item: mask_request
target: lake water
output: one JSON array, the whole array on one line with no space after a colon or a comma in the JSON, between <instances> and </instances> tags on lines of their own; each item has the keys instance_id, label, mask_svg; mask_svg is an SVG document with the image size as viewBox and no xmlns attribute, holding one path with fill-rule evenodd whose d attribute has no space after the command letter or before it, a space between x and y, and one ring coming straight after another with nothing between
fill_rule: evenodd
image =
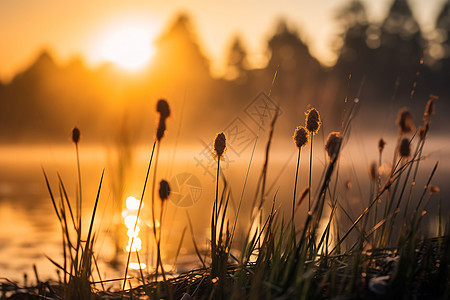
<instances>
[{"instance_id":1,"label":"lake water","mask_svg":"<svg viewBox=\"0 0 450 300\"><path fill-rule=\"evenodd\" d=\"M71 200L76 198L77 168L74 148L69 142L67 146L43 145L0 145L0 277L5 277L23 283L24 273L28 274L29 282L34 282L33 263L37 266L40 279L57 278L56 269L45 256L50 257L58 262L62 262L61 231L45 184L42 168L47 172L54 191L58 191L57 171L61 174ZM123 275L126 258L127 230L121 212L126 209L125 200L128 196L140 197L152 145L145 145L131 149L131 159L118 159L118 148L80 144L80 150L83 190L83 227L87 229L102 170L106 169L94 228L97 234L96 253L99 258L101 274L104 279L118 278ZM157 171L157 179L166 178L171 184L173 192L171 199L166 206L162 224L163 232L162 242L164 263L173 264L182 234L187 225L186 211L192 220L196 240L200 248L206 249L208 244L210 216L215 190L215 164L204 144L200 143L188 146L184 146L173 143L162 144ZM369 200L369 182L368 169L371 162L378 160L377 137L354 133L350 141L344 147L340 161L338 186L345 186L349 180L353 188L349 191L339 190L339 198L355 219ZM450 138L446 136L429 137L424 153L428 156L421 164L414 195L419 195L436 161L440 163L432 183L442 190L430 201L425 227L430 235L436 234L437 200L442 196L444 220L449 214L450 208L448 179L450 175ZM267 182L267 208L277 191L276 204L288 217L291 206L297 152L289 138L281 137L274 140L270 158ZM229 208L232 221L241 194L252 147L248 147L238 154L229 150L225 161L221 162L223 171L232 189L233 201ZM261 139L258 143L251 168L238 227L244 230L249 226L250 211L257 180L263 165L265 141ZM150 179L144 203L140 236L142 240L142 260L150 266L155 253L146 246L152 239L150 208L152 180ZM200 264L193 253L191 237L187 230L176 265L179 272ZM313 187L317 186L326 160L322 150L323 142L318 137L314 148L315 158L313 165ZM309 148L302 150L298 193L307 185ZM386 151L383 161L388 165L396 138L384 138L387 142ZM306 207L303 203L297 214L297 222L301 221L306 212ZM114 269L109 262L118 259L119 267ZM120 250L116 257L114 247L116 239ZM124 175L120 177L120 165L124 166Z\"/></svg>"}]
</instances>

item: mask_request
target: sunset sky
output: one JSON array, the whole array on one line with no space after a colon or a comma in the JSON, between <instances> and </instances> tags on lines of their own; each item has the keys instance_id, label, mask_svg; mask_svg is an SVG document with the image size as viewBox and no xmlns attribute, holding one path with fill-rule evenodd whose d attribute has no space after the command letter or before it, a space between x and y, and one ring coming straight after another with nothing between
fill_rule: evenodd
<instances>
[{"instance_id":1,"label":"sunset sky","mask_svg":"<svg viewBox=\"0 0 450 300\"><path fill-rule=\"evenodd\" d=\"M0 80L7 81L16 73L24 69L35 59L38 52L45 48L50 49L57 61L63 63L76 55L82 55L91 67L106 61L113 61L126 68L136 69L142 66L151 59L152 48L148 41L153 40L169 23L178 12L186 12L191 15L198 38L205 53L212 61L212 71L216 74L220 74L224 61L224 56L233 36L238 34L244 39L249 55L250 62L255 66L264 62L267 39L272 35L277 21L284 16L292 26L297 27L301 36L310 46L311 51L324 65L332 65L335 59L331 45L340 28L335 21L336 10L351 0L249 0L245 1L239 0L218 1L214 0L168 0L164 1L146 0L121 1L117 0L77 1L43 0L0 0ZM409 0L410 5L423 31L433 29L435 17L446 0ZM374 21L382 20L393 0L364 1L370 19Z\"/></svg>"}]
</instances>

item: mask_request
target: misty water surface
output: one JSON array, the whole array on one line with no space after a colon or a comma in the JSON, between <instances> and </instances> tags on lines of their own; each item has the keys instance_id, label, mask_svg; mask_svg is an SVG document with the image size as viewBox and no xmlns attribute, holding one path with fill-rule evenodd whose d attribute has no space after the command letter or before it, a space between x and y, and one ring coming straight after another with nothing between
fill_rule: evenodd
<instances>
[{"instance_id":1,"label":"misty water surface","mask_svg":"<svg viewBox=\"0 0 450 300\"><path fill-rule=\"evenodd\" d=\"M75 149L68 141L64 146L48 145L4 145L0 147L0 257L0 272L2 276L22 282L24 272L33 281L32 265L36 264L40 276L44 278L56 278L56 268L45 258L61 259L61 232L45 183L42 171L42 166L49 176L53 189L57 191L57 171L61 174L70 197L75 199L77 177ZM100 258L101 269L109 278L122 275L125 260L126 230L120 213L125 207L125 200L129 195L139 199L150 154L151 144L130 149L131 159L126 161L122 200L117 200L118 195L114 188L119 179L118 147L80 144L84 204L83 208L85 228L88 224L102 169L106 169L95 226L98 235L96 252ZM199 186L174 187L179 194L190 195L184 203L178 203L177 195L168 203L163 222L163 252L165 264L172 264L183 229L187 226L186 210L193 221L196 241L203 250L208 246L210 214L214 197L215 181L215 163L205 145L199 142L188 146L172 143L162 144L158 166L157 183L162 177L171 182L180 174L192 174L198 179ZM378 136L368 136L354 131L349 142L344 145L339 168L339 200L353 218L357 217L369 200L369 180L368 169L371 162L378 159ZM416 198L422 193L424 185L436 161L440 163L432 183L442 189L430 203L424 225L428 235L436 235L437 200L442 196L444 221L450 210L448 179L450 172L450 138L430 135L424 151L427 157L421 164L421 171L413 194ZM275 136L270 157L267 182L266 211L270 208L273 198L283 214L290 215L297 152L289 136L281 136ZM228 216L233 220L237 204L241 195L253 143L238 156L229 149L226 160L222 162L222 169L232 189L232 202ZM258 142L250 172L239 223L237 238L241 238L248 228L256 182L261 171L264 158L265 139L261 138ZM192 241L188 229L178 262L178 272L200 264L193 254ZM315 158L313 165L313 188L318 185L326 158L323 152L323 138L318 134L314 148ZM299 192L307 186L309 162L309 146L302 151L299 178ZM150 179L144 203L143 218L145 224L150 225L150 200L152 180ZM120 238L119 269L113 269L109 263L114 257L114 241L115 231ZM151 261L153 252L145 246L146 239L151 238L150 229L144 225L142 231L144 260ZM387 142L383 162L390 163L396 137L385 138ZM307 209L304 202L297 212L297 225L302 221ZM343 189L349 181L352 185L350 190Z\"/></svg>"}]
</instances>

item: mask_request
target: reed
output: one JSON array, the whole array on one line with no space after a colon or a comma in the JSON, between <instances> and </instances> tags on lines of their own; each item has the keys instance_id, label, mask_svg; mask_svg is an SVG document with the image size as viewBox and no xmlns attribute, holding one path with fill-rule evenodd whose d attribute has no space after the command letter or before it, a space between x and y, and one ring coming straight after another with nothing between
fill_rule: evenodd
<instances>
[{"instance_id":1,"label":"reed","mask_svg":"<svg viewBox=\"0 0 450 300\"><path fill-rule=\"evenodd\" d=\"M313 139L314 135L318 133L319 130L322 123L320 116L318 112L315 108L311 108L305 113L306 115L305 126L308 131L309 131L311 143L309 144L311 145L310 152L310 159L309 180L309 188L311 192L312 171L313 151ZM308 205L308 210L311 210L311 193L309 194Z\"/></svg>"},{"instance_id":2,"label":"reed","mask_svg":"<svg viewBox=\"0 0 450 300\"><path fill-rule=\"evenodd\" d=\"M292 221L291 219L293 229L294 239L294 244L295 242L295 224L294 220L295 212L296 205L295 204L296 195L298 179L298 175L300 162L301 148L303 148L308 143L310 134L309 133L304 127L300 126L298 127L297 127L294 133L293 139L296 146L298 150L298 154L296 170L295 176L294 189L293 195L292 214Z\"/></svg>"},{"instance_id":3,"label":"reed","mask_svg":"<svg viewBox=\"0 0 450 300\"><path fill-rule=\"evenodd\" d=\"M64 275L64 297L67 299L95 299L96 297L92 287L94 267L98 269L94 253L95 235L93 231L96 214L105 171L103 170L94 203L90 220L89 227L86 237L83 238L84 233L81 226L83 216L81 208L81 182L80 167L78 151L78 145L80 134L78 129L74 127L72 139L76 147L78 176L78 181L77 192L79 193L76 202L76 208L77 214L74 215L71 202L62 178L58 172L58 185L59 199L52 188L46 172L42 169L46 185L57 217L61 228L62 238L63 261L62 264L49 257L47 257ZM98 272L100 278L100 273Z\"/></svg>"},{"instance_id":4,"label":"reed","mask_svg":"<svg viewBox=\"0 0 450 300\"><path fill-rule=\"evenodd\" d=\"M170 193L169 183L163 179L159 183L159 231L153 226L157 254L155 281L147 281L141 269L142 286L135 288L131 287L121 296L137 299L141 297L172 299L278 299L384 298L415 297L424 294L436 299L449 296L450 290L447 284L450 273L450 226L443 230L441 205L442 199L438 200L439 218L436 239L418 238L426 210L440 193L440 188L432 184L439 163L432 169L418 198L412 197L419 171L419 165L423 158L423 147L430 129L435 98L430 98L424 113L422 125L416 130L409 110L402 110L396 123L399 129L391 170L384 176L380 170L386 145L382 138L378 143L378 162L371 163L368 175L371 185L368 203L355 219L342 204L343 195L338 190L341 154L347 141L359 100L352 103L339 131L333 131L328 134L323 150L327 158L320 181L315 190L311 184L313 158L319 154L312 152L312 139L323 123L316 109L308 110L305 127L297 127L293 137L298 150L297 162L293 188L292 213L288 220L280 214L280 206L286 205L276 191L266 216L261 212L265 195L263 179L267 174L268 157L276 116L274 117L266 148L266 157L259 181L262 185L260 203L254 202L250 209L259 211L259 220L252 218L258 229L246 231L243 244L233 243L240 205L232 221L228 214L232 190L221 168L227 142L224 132L217 134L214 140L214 156L217 161L215 192L211 212L209 266L195 240L193 228L188 212L186 212L195 249L202 267L172 278L166 278L161 256L163 216ZM92 273L96 264L94 253L95 236L93 228L103 175L99 187L86 240L81 238L80 214L74 213L61 177L58 183L59 199L57 199L44 170L44 176L56 215L61 225L64 260L61 264L52 262L63 271L62 284L67 287L65 297L69 299L93 299L97 294L92 289ZM153 179L155 183L159 147L166 130L165 120L171 115L167 102L158 102L157 109L159 115L158 126L144 182L138 216L140 212L156 146L157 150ZM311 140L309 182L296 202L301 148L308 144ZM295 212L306 197L310 198L305 220L297 233L294 221ZM401 227L395 228L396 217L404 207ZM156 224L156 204L152 194L152 221ZM351 220L351 225L344 229L340 216ZM158 268L162 270L163 282L158 281ZM384 204L384 213L378 213L378 206ZM128 277L125 270L123 291ZM243 189L240 202L246 200ZM244 185L244 190L251 163L251 159ZM77 147L79 139L73 139ZM234 224L230 230L230 219Z\"/></svg>"}]
</instances>

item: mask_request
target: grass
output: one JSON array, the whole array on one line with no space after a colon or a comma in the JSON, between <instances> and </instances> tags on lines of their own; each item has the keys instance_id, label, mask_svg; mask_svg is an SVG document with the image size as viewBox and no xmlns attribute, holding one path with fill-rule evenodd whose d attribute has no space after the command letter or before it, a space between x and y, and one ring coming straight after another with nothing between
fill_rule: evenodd
<instances>
[{"instance_id":1,"label":"grass","mask_svg":"<svg viewBox=\"0 0 450 300\"><path fill-rule=\"evenodd\" d=\"M242 243L233 243L237 223L255 147L252 153L236 216L230 217L228 211L232 190L220 168L220 160L225 150L225 137L222 132L223 138L215 147L217 163L216 193L212 203L209 259L205 260L194 238L192 242L203 267L170 278L165 274L161 258L161 227L158 235L154 226L155 247L157 254L156 269L154 275L142 270L139 286L126 288L129 254L121 291L94 290L93 274L96 269L94 222L103 178L102 173L86 239L81 229L81 210L75 215L63 181L58 175L58 199L44 170L44 177L62 233L63 262L51 261L62 271L63 279L58 285L40 282L34 287L22 287L5 280L1 285L5 295L13 291L27 295L40 295L49 299L225 299L356 299L360 298L377 299L413 298L446 299L450 298L450 223L442 224L441 198L439 202L438 237L422 238L420 232L427 206L439 191L432 183L438 164L432 169L423 188L416 184L423 155L423 150L431 124L430 107L436 99L430 97L421 126L416 131L406 132L403 127L399 129L398 150L402 139L407 138L408 151L394 152L392 168L387 175L379 172L384 145L380 141L378 171L372 171L373 184L367 206L354 220L341 204L338 192L341 152L349 136L350 129L357 110L358 102L352 103L343 121L341 131L330 133L325 148L328 158L316 191L309 182L308 209L304 223L298 227L294 222L294 214L301 212L298 208L306 194L296 201L300 146L293 190L293 215L286 219L280 212L279 208L284 199L278 199L275 192L269 211L264 212L265 180L268 170L267 166L277 113L272 121L266 151L266 157L253 204L259 215L252 220L257 230L248 230ZM158 154L166 123L158 129L142 191L141 206L152 165L153 152L157 143ZM79 191L77 209L81 201L81 176L79 171ZM344 218L351 219L351 225L343 229ZM154 166L153 191L156 178L157 156ZM419 198L412 198L416 189L422 189ZM187 214L190 232L194 236L189 214ZM78 143L76 141L77 163L79 170ZM161 267L162 282L158 276L158 266ZM152 202L154 224L155 207L154 198ZM161 203L160 219L161 225L163 216Z\"/></svg>"}]
</instances>

